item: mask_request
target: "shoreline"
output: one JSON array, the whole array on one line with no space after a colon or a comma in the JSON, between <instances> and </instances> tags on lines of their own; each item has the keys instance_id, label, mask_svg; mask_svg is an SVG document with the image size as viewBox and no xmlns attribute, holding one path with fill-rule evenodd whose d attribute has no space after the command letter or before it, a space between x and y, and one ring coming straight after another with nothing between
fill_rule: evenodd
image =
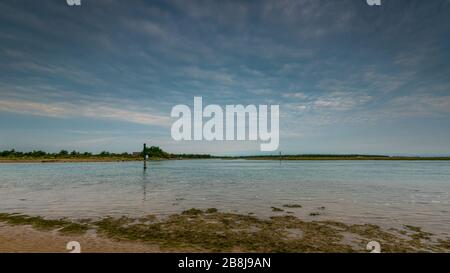
<instances>
[{"instance_id":1,"label":"shoreline","mask_svg":"<svg viewBox=\"0 0 450 273\"><path fill-rule=\"evenodd\" d=\"M83 252L264 252L268 253L283 252L352 252L367 253L366 244L372 240L381 243L382 252L410 252L443 252L450 253L450 237L442 239L418 227L405 225L402 229L384 229L372 224L348 224L331 220L307 221L288 215L270 217L270 220L242 214L220 212L214 208L203 210L193 208L178 214L173 214L164 219L151 215L135 218L123 216L118 218L106 217L98 220L84 219L77 220L57 219L46 219L41 217L16 214L0 213L0 252L68 252L65 248L65 242L76 241L81 243Z\"/></svg>"},{"instance_id":2,"label":"shoreline","mask_svg":"<svg viewBox=\"0 0 450 273\"><path fill-rule=\"evenodd\" d=\"M405 157L394 157L380 158L376 157L372 158L363 158L353 157L349 158L333 157L311 157L289 158L284 158L280 159L278 158L242 157L237 158L221 157L213 157L211 158L151 158L147 161L183 160L244 160L267 161L343 161L450 161L450 158L444 157ZM73 163L118 162L143 162L143 159L129 158L72 158L50 159L42 159L37 158L33 159L0 159L0 164L19 163Z\"/></svg>"},{"instance_id":3,"label":"shoreline","mask_svg":"<svg viewBox=\"0 0 450 273\"><path fill-rule=\"evenodd\" d=\"M105 159L101 158L103 159L22 159L17 159L19 160L13 159L10 160L0 159L0 164L17 163L74 163L95 162L133 162L144 161L141 159L121 159L113 158L109 159L105 158Z\"/></svg>"}]
</instances>

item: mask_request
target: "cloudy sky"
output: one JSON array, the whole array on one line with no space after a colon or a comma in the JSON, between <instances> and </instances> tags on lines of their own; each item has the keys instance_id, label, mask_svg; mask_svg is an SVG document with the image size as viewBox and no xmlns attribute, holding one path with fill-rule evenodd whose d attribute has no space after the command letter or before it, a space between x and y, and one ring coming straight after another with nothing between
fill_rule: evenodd
<instances>
[{"instance_id":1,"label":"cloudy sky","mask_svg":"<svg viewBox=\"0 0 450 273\"><path fill-rule=\"evenodd\" d=\"M177 104L193 105L193 96L202 96L205 104L280 104L280 150L284 153L351 153L450 155L450 0L382 0L382 7L368 6L364 0L195 1L191 0L165 1L83 0L81 7L69 7L64 0L36 1L6 0L0 2L0 149L57 151L62 149L98 152L104 150L119 152L140 150L143 141L172 152L228 154L259 154L259 144L255 142L174 142L170 136L170 110Z\"/></svg>"}]
</instances>

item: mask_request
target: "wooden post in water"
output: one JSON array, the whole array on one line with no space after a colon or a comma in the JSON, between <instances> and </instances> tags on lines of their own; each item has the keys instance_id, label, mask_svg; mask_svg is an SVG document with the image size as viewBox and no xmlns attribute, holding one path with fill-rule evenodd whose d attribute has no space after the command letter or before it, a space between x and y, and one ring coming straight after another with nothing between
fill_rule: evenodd
<instances>
[{"instance_id":1,"label":"wooden post in water","mask_svg":"<svg viewBox=\"0 0 450 273\"><path fill-rule=\"evenodd\" d=\"M146 143L144 143L143 145L143 149L144 165L144 170L147 169L147 154Z\"/></svg>"}]
</instances>

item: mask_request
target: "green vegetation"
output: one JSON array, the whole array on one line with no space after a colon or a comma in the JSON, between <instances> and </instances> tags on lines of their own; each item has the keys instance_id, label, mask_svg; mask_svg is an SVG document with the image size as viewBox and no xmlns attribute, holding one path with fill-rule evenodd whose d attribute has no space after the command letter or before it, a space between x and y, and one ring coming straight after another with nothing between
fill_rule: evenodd
<instances>
[{"instance_id":1,"label":"green vegetation","mask_svg":"<svg viewBox=\"0 0 450 273\"><path fill-rule=\"evenodd\" d=\"M287 161L292 160L450 160L450 157L411 157L395 156L373 155L359 155L355 154L341 155L312 154L302 155L282 155L240 156L214 156L207 154L174 154L163 151L160 147L154 146L146 148L146 153L150 159L154 160L165 159L174 159L178 160L187 159L226 159L231 160L236 159L259 160L283 160ZM57 153L49 153L42 151L20 152L13 150L0 151L0 161L40 161L47 162L70 161L120 161L143 160L144 151L129 153L114 153L105 151L95 154L88 152L83 152L62 150Z\"/></svg>"},{"instance_id":2,"label":"green vegetation","mask_svg":"<svg viewBox=\"0 0 450 273\"><path fill-rule=\"evenodd\" d=\"M215 213L219 211L215 208L208 208L207 210L206 208L206 213Z\"/></svg>"},{"instance_id":3,"label":"green vegetation","mask_svg":"<svg viewBox=\"0 0 450 273\"><path fill-rule=\"evenodd\" d=\"M58 229L59 232L66 234L82 234L86 232L88 228L88 226L84 224L76 223L63 219L56 219L58 220L50 219L45 219L41 217L37 216L29 216L20 214L16 214L0 213L0 221L8 223L14 225L30 225L35 228L41 230L53 230Z\"/></svg>"},{"instance_id":4,"label":"green vegetation","mask_svg":"<svg viewBox=\"0 0 450 273\"><path fill-rule=\"evenodd\" d=\"M217 157L207 154L172 154L172 157L178 159L207 159L216 158L220 158L222 157Z\"/></svg>"},{"instance_id":5,"label":"green vegetation","mask_svg":"<svg viewBox=\"0 0 450 273\"><path fill-rule=\"evenodd\" d=\"M60 152L56 153L47 153L43 151L21 152L15 151L14 149L12 150L4 151L0 152L0 160L11 161L43 161L47 162L58 161L77 161L90 160L95 161L112 160L116 161L135 160L143 159L139 154L120 153L112 153L105 151L103 151L97 154L93 154L88 152L83 152L83 153L76 151L69 152L65 150L61 150Z\"/></svg>"},{"instance_id":6,"label":"green vegetation","mask_svg":"<svg viewBox=\"0 0 450 273\"><path fill-rule=\"evenodd\" d=\"M284 204L283 207L288 208L302 208L302 206L298 204Z\"/></svg>"},{"instance_id":7,"label":"green vegetation","mask_svg":"<svg viewBox=\"0 0 450 273\"><path fill-rule=\"evenodd\" d=\"M450 239L435 238L431 233L424 232L419 227L405 226L402 230L392 229L386 231L375 225L368 224L360 225L348 225L343 223L331 221L316 221L308 222L289 215L274 216L269 219L261 219L248 215L219 212L213 208L202 210L193 208L182 213L171 215L163 220L151 215L136 219L127 217L115 218L109 217L94 221L83 220L83 224L71 222L67 220L48 220L38 217L33 217L15 214L0 214L0 221L15 225L32 225L37 228L44 228L48 230L57 229L61 232L83 232L89 229L95 230L100 235L117 240L132 241L155 244L167 251L194 250L202 251L225 252L235 251L244 252L367 252L366 246L369 241L379 241L382 247L382 252L450 252Z\"/></svg>"},{"instance_id":8,"label":"green vegetation","mask_svg":"<svg viewBox=\"0 0 450 273\"><path fill-rule=\"evenodd\" d=\"M51 162L72 161L74 162L79 161L130 161L143 160L144 151L129 153L126 152L122 153L114 153L105 151L95 154L88 152L83 152L62 150L56 153L49 153L42 151L20 152L13 149L11 150L0 151L0 161L18 161L16 162L24 161L34 161ZM211 155L178 154L173 154L165 152L160 147L153 146L146 148L146 153L149 159L153 160L164 159L191 159L212 158Z\"/></svg>"},{"instance_id":9,"label":"green vegetation","mask_svg":"<svg viewBox=\"0 0 450 273\"><path fill-rule=\"evenodd\" d=\"M203 214L203 211L198 209L193 208L182 212L182 215L196 215Z\"/></svg>"},{"instance_id":10,"label":"green vegetation","mask_svg":"<svg viewBox=\"0 0 450 273\"><path fill-rule=\"evenodd\" d=\"M150 146L152 147L146 148L146 150L142 152L144 153L145 152L146 156L147 154L149 158L165 158L167 159L171 157L171 155L170 154L165 152L160 148L155 146ZM143 156L142 154L141 157Z\"/></svg>"}]
</instances>

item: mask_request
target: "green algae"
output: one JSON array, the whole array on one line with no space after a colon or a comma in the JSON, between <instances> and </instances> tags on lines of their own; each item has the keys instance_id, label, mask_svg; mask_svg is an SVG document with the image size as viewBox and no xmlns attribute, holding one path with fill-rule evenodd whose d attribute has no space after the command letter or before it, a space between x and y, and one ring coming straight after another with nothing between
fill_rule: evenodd
<instances>
[{"instance_id":1,"label":"green algae","mask_svg":"<svg viewBox=\"0 0 450 273\"><path fill-rule=\"evenodd\" d=\"M288 208L301 208L303 207L299 204L284 204L283 207Z\"/></svg>"},{"instance_id":2,"label":"green algae","mask_svg":"<svg viewBox=\"0 0 450 273\"><path fill-rule=\"evenodd\" d=\"M219 211L215 208L208 208L208 210L207 208L205 212L208 213L215 213Z\"/></svg>"},{"instance_id":3,"label":"green algae","mask_svg":"<svg viewBox=\"0 0 450 273\"><path fill-rule=\"evenodd\" d=\"M65 225L60 229L57 231L65 235L81 235L85 233L89 228L87 225L83 224L74 223L70 223L70 224Z\"/></svg>"},{"instance_id":4,"label":"green algae","mask_svg":"<svg viewBox=\"0 0 450 273\"><path fill-rule=\"evenodd\" d=\"M182 214L187 215L196 215L203 214L203 211L199 209L193 208L190 209L182 212Z\"/></svg>"},{"instance_id":5,"label":"green algae","mask_svg":"<svg viewBox=\"0 0 450 273\"><path fill-rule=\"evenodd\" d=\"M84 233L87 229L93 229L101 236L118 240L155 244L165 251L178 251L183 250L213 252L305 252L367 252L366 246L369 241L376 241L380 243L382 252L450 252L450 239L431 240L433 235L416 227L404 226L405 230L399 230L391 229L387 231L376 225L368 224L355 224L351 225L334 221L304 221L291 215L272 216L268 219L259 218L249 215L221 212L213 208L202 210L193 208L178 214L173 214L161 220L152 215L140 218L122 217L118 218L108 217L95 221L88 221L81 223L72 222L66 219L53 220L14 214L0 214L0 221L20 225L31 225L36 228L54 229L66 234Z\"/></svg>"},{"instance_id":6,"label":"green algae","mask_svg":"<svg viewBox=\"0 0 450 273\"><path fill-rule=\"evenodd\" d=\"M272 211L275 212L280 212L285 211L283 209L276 207L271 207Z\"/></svg>"},{"instance_id":7,"label":"green algae","mask_svg":"<svg viewBox=\"0 0 450 273\"><path fill-rule=\"evenodd\" d=\"M88 228L86 224L75 223L65 219L46 219L39 216L31 216L19 214L0 213L0 221L5 222L12 225L30 225L34 228L40 230L57 230L64 234L82 234L86 232Z\"/></svg>"}]
</instances>

